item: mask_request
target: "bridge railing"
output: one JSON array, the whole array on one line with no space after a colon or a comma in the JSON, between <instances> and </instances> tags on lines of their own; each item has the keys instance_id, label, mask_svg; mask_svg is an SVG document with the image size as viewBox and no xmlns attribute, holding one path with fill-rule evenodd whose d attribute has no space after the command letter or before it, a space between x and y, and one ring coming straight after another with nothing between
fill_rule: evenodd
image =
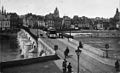
<instances>
[{"instance_id":1,"label":"bridge railing","mask_svg":"<svg viewBox=\"0 0 120 73\"><path fill-rule=\"evenodd\" d=\"M38 49L37 50L40 52L40 54L43 53L44 51L45 55L52 55L55 54L55 51L42 40L40 38L38 38ZM36 36L30 32L30 33L25 30L23 31L26 32L26 33L28 37L32 37L31 40L35 41L36 42L37 40L33 36ZM32 35L33 35L33 36Z\"/></svg>"}]
</instances>

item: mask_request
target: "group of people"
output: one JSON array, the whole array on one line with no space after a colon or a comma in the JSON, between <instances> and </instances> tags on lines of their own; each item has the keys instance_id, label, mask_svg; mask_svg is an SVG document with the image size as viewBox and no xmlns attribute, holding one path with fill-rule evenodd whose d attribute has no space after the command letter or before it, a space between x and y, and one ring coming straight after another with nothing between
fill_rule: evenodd
<instances>
[{"instance_id":1,"label":"group of people","mask_svg":"<svg viewBox=\"0 0 120 73\"><path fill-rule=\"evenodd\" d=\"M67 58L69 53L69 49L68 46L64 52L65 59L64 60L62 65L63 69L63 73L72 73L72 67L70 61L68 65L67 64L66 58Z\"/></svg>"},{"instance_id":2,"label":"group of people","mask_svg":"<svg viewBox=\"0 0 120 73\"><path fill-rule=\"evenodd\" d=\"M63 69L63 73L72 73L72 67L70 62L67 66L67 62L65 58L62 65Z\"/></svg>"},{"instance_id":3,"label":"group of people","mask_svg":"<svg viewBox=\"0 0 120 73\"><path fill-rule=\"evenodd\" d=\"M66 71L67 69L65 68L68 68L68 72L67 73L71 73L72 72L71 68L72 69L71 63L68 64L68 67L67 64L66 58L68 57L69 51L69 49L68 46L64 52L65 60L64 58L63 65L63 73L66 73ZM115 63L115 67L116 71L120 71L120 65L118 59Z\"/></svg>"}]
</instances>

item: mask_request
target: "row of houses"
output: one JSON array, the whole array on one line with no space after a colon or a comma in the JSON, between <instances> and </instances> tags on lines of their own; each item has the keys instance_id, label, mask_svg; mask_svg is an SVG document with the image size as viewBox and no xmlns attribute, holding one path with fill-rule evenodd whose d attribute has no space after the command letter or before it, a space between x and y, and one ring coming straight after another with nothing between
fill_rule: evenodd
<instances>
[{"instance_id":1,"label":"row of houses","mask_svg":"<svg viewBox=\"0 0 120 73\"><path fill-rule=\"evenodd\" d=\"M59 12L57 8L56 8L54 12L54 13L47 14L46 16L35 15L31 13L28 14L23 17L23 25L27 27L32 27L30 28L39 27L37 28L44 27L49 28L50 27L54 27L61 28L59 27L61 24L61 18L59 18Z\"/></svg>"},{"instance_id":2,"label":"row of houses","mask_svg":"<svg viewBox=\"0 0 120 73\"><path fill-rule=\"evenodd\" d=\"M53 27L57 29L71 29L69 28L74 29L93 29L102 30L111 28L111 27L120 29L120 13L118 9L116 9L116 11L115 16L111 19L106 19L98 17L94 18L88 18L84 16L82 17L75 16L72 18L71 18L67 16L63 16L61 19L59 16L59 11L57 7L55 9L53 13L50 13L44 16L37 15L30 13L27 14L22 16L19 16L15 13L6 13L6 11L2 5L2 9L0 11L0 30L10 29L12 28L16 28L21 25L18 24L22 24L24 26L34 28L38 27L40 28L47 27L45 28ZM21 18L21 22L20 20Z\"/></svg>"},{"instance_id":3,"label":"row of houses","mask_svg":"<svg viewBox=\"0 0 120 73\"><path fill-rule=\"evenodd\" d=\"M31 28L38 27L47 27L45 28L53 27L57 29L69 29L70 28L75 29L76 27L83 28L87 28L85 27L89 28L90 27L89 24L78 24L78 26L74 26L76 25L71 23L73 22L71 21L72 19L71 18L67 16L63 16L63 18L60 18L59 16L59 12L57 8L54 10L54 13L50 13L44 16L38 16L31 13L28 14L23 17L23 25L27 27L33 27Z\"/></svg>"},{"instance_id":4,"label":"row of houses","mask_svg":"<svg viewBox=\"0 0 120 73\"><path fill-rule=\"evenodd\" d=\"M112 28L120 28L120 23L119 23L120 21L115 24L111 23L110 20L111 19L107 19L98 17L91 19L93 18L88 18L84 16L82 17L74 16L76 17L71 18L67 16L63 16L61 19L59 16L59 11L56 7L53 13L50 13L44 16L40 16L36 15L30 13L24 16L23 20L24 26L31 27L47 27L45 28L53 27L57 29L71 29L69 28L74 29L91 29L102 30L106 30ZM115 15L113 19L118 18L119 16L119 11L117 10Z\"/></svg>"},{"instance_id":5,"label":"row of houses","mask_svg":"<svg viewBox=\"0 0 120 73\"><path fill-rule=\"evenodd\" d=\"M3 6L2 5L2 9L0 9L0 32L2 30L3 31L8 30L12 30L17 28L22 25L22 19L21 19L18 17L20 16L15 13L7 13Z\"/></svg>"},{"instance_id":6,"label":"row of houses","mask_svg":"<svg viewBox=\"0 0 120 73\"><path fill-rule=\"evenodd\" d=\"M6 10L5 11L3 5L2 8L0 11L0 30L3 30L10 29L10 15L7 15Z\"/></svg>"}]
</instances>

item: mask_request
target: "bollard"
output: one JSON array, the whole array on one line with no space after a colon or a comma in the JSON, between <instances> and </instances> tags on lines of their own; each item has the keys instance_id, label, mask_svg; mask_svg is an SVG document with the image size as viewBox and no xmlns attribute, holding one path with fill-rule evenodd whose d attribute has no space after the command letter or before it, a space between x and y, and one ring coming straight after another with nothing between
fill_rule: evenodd
<instances>
[{"instance_id":1,"label":"bollard","mask_svg":"<svg viewBox=\"0 0 120 73\"><path fill-rule=\"evenodd\" d=\"M106 54L106 58L108 58L108 54L109 44L105 44Z\"/></svg>"}]
</instances>

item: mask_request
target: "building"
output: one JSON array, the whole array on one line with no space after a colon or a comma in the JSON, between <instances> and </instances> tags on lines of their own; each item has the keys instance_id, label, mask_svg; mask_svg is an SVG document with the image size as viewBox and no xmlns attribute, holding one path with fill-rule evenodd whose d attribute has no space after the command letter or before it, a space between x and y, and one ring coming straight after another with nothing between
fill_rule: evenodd
<instances>
[{"instance_id":1,"label":"building","mask_svg":"<svg viewBox=\"0 0 120 73\"><path fill-rule=\"evenodd\" d=\"M104 29L103 24L104 23L98 23L97 26L98 31L99 30L103 30Z\"/></svg>"},{"instance_id":2,"label":"building","mask_svg":"<svg viewBox=\"0 0 120 73\"><path fill-rule=\"evenodd\" d=\"M114 18L116 22L116 28L120 29L120 13L117 7L116 12L116 13L114 17Z\"/></svg>"},{"instance_id":3,"label":"building","mask_svg":"<svg viewBox=\"0 0 120 73\"><path fill-rule=\"evenodd\" d=\"M28 27L27 22L27 20L25 16L22 17L23 21L23 25L24 27Z\"/></svg>"},{"instance_id":4,"label":"building","mask_svg":"<svg viewBox=\"0 0 120 73\"><path fill-rule=\"evenodd\" d=\"M23 26L33 28L38 28L42 26L45 26L44 17L39 15L34 15L31 13L26 14L23 18Z\"/></svg>"},{"instance_id":5,"label":"building","mask_svg":"<svg viewBox=\"0 0 120 73\"><path fill-rule=\"evenodd\" d=\"M37 18L37 21L38 27L45 27L45 24L44 17L40 16Z\"/></svg>"},{"instance_id":6,"label":"building","mask_svg":"<svg viewBox=\"0 0 120 73\"><path fill-rule=\"evenodd\" d=\"M71 21L71 28L74 29L78 29L78 24L80 23L80 19L76 14Z\"/></svg>"},{"instance_id":7,"label":"building","mask_svg":"<svg viewBox=\"0 0 120 73\"><path fill-rule=\"evenodd\" d=\"M19 15L16 14L18 13L8 13L9 16L10 14L10 21L11 29L19 28L22 24L20 21Z\"/></svg>"},{"instance_id":8,"label":"building","mask_svg":"<svg viewBox=\"0 0 120 73\"><path fill-rule=\"evenodd\" d=\"M69 29L71 26L71 18L67 16L63 16L62 25L63 29Z\"/></svg>"},{"instance_id":9,"label":"building","mask_svg":"<svg viewBox=\"0 0 120 73\"><path fill-rule=\"evenodd\" d=\"M53 14L51 13L45 16L45 22L46 28L53 27L54 27L54 21Z\"/></svg>"},{"instance_id":10,"label":"building","mask_svg":"<svg viewBox=\"0 0 120 73\"><path fill-rule=\"evenodd\" d=\"M31 16L27 18L27 24L29 27L34 28L36 23L37 23L36 19L35 19Z\"/></svg>"},{"instance_id":11,"label":"building","mask_svg":"<svg viewBox=\"0 0 120 73\"><path fill-rule=\"evenodd\" d=\"M120 30L120 21L116 23L116 28Z\"/></svg>"},{"instance_id":12,"label":"building","mask_svg":"<svg viewBox=\"0 0 120 73\"><path fill-rule=\"evenodd\" d=\"M50 13L45 16L45 24L47 28L52 27L56 28L55 27L56 25L61 24L60 20L61 20L59 16L59 11L57 7L56 7L53 13ZM58 19L58 20L57 21L57 19ZM58 22L58 23L57 24L57 22ZM58 26L58 28L59 28L59 27Z\"/></svg>"},{"instance_id":13,"label":"building","mask_svg":"<svg viewBox=\"0 0 120 73\"><path fill-rule=\"evenodd\" d=\"M11 25L10 24L10 15L7 14L6 11L2 5L2 9L0 11L0 30L6 30L10 29Z\"/></svg>"},{"instance_id":14,"label":"building","mask_svg":"<svg viewBox=\"0 0 120 73\"><path fill-rule=\"evenodd\" d=\"M78 26L79 29L89 29L90 28L90 24L88 23L84 23L86 24L79 23Z\"/></svg>"},{"instance_id":15,"label":"building","mask_svg":"<svg viewBox=\"0 0 120 73\"><path fill-rule=\"evenodd\" d=\"M54 27L59 30L60 29L62 29L62 18L55 18L54 21Z\"/></svg>"},{"instance_id":16,"label":"building","mask_svg":"<svg viewBox=\"0 0 120 73\"><path fill-rule=\"evenodd\" d=\"M23 26L28 27L29 27L33 28L36 22L35 18L34 20L32 16L27 17L26 15L23 19Z\"/></svg>"}]
</instances>

